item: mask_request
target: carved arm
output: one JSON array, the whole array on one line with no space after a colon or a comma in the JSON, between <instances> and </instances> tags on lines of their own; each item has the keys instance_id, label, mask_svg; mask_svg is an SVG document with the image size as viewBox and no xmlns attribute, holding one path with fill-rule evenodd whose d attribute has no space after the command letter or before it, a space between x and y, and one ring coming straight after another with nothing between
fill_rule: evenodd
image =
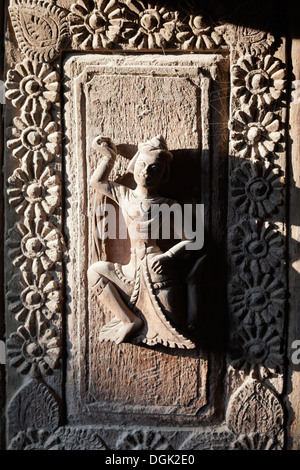
<instances>
[{"instance_id":1,"label":"carved arm","mask_svg":"<svg viewBox=\"0 0 300 470\"><path fill-rule=\"evenodd\" d=\"M90 186L103 194L110 195L109 187L106 182L107 182L111 171L115 162L117 151L116 147L110 139L102 136L97 136L94 140L92 145L94 149L98 151L101 157L100 162L92 176L90 180Z\"/></svg>"}]
</instances>

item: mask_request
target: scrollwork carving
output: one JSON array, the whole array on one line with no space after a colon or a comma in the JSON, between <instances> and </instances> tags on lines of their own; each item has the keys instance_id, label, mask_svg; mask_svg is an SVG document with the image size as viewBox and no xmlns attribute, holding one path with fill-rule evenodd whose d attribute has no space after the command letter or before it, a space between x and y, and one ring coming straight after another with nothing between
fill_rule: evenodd
<instances>
[{"instance_id":1,"label":"scrollwork carving","mask_svg":"<svg viewBox=\"0 0 300 470\"><path fill-rule=\"evenodd\" d=\"M186 449L199 451L206 450L230 450L231 440L235 437L233 433L229 431L227 427L224 426L224 428L214 429L210 431L198 432L192 432L182 444L181 443L180 450L182 451Z\"/></svg>"},{"instance_id":2,"label":"scrollwork carving","mask_svg":"<svg viewBox=\"0 0 300 470\"><path fill-rule=\"evenodd\" d=\"M210 429L204 432L198 431L191 432L186 430L180 435L169 429L162 429L159 431L148 429L140 429L125 431L120 430L94 427L64 426L52 431L46 428L35 429L32 425L28 429L20 431L13 436L9 449L12 450L112 450L125 451L140 450L167 451L177 448L181 450L228 450L232 447L239 448L238 444L232 442L235 437L235 435L223 426L219 428ZM242 439L238 441L245 445ZM255 441L259 439L255 435ZM249 440L252 441L252 434Z\"/></svg>"},{"instance_id":3,"label":"scrollwork carving","mask_svg":"<svg viewBox=\"0 0 300 470\"><path fill-rule=\"evenodd\" d=\"M32 379L20 389L10 402L8 406L8 411L9 423L8 430L9 438L14 437L12 443L12 448L23 448L27 445L38 442L40 446L43 442L44 443L49 434L57 429L60 423L60 407L55 395L52 390L41 381L37 379Z\"/></svg>"},{"instance_id":4,"label":"scrollwork carving","mask_svg":"<svg viewBox=\"0 0 300 470\"><path fill-rule=\"evenodd\" d=\"M109 450L103 439L93 430L76 428L60 428L54 434L44 429L37 429L30 427L25 431L21 431L12 438L9 450L26 450L24 451L40 450Z\"/></svg>"},{"instance_id":5,"label":"scrollwork carving","mask_svg":"<svg viewBox=\"0 0 300 470\"><path fill-rule=\"evenodd\" d=\"M89 429L84 429L67 427L59 429L48 439L47 443L47 447L53 450L107 450L109 449L107 445L100 435L96 432Z\"/></svg>"},{"instance_id":6,"label":"scrollwork carving","mask_svg":"<svg viewBox=\"0 0 300 470\"><path fill-rule=\"evenodd\" d=\"M8 450L18 451L21 450L29 451L36 450L49 450L48 446L48 442L50 434L49 431L42 429L35 430L37 429L30 427L25 431L21 431L16 434L12 439L8 448Z\"/></svg>"},{"instance_id":7,"label":"scrollwork carving","mask_svg":"<svg viewBox=\"0 0 300 470\"><path fill-rule=\"evenodd\" d=\"M248 26L237 26L233 24L225 24L222 29L223 36L227 44L231 46L234 51L240 56L249 54L258 55L266 53L271 46L275 40L274 36L269 32L252 28Z\"/></svg>"},{"instance_id":8,"label":"scrollwork carving","mask_svg":"<svg viewBox=\"0 0 300 470\"><path fill-rule=\"evenodd\" d=\"M69 40L69 29L65 11L54 4L43 0L16 0L9 8L10 15L19 47L25 56L42 63L51 61L59 54L62 48L66 46Z\"/></svg>"},{"instance_id":9,"label":"scrollwork carving","mask_svg":"<svg viewBox=\"0 0 300 470\"><path fill-rule=\"evenodd\" d=\"M257 380L250 377L246 380L242 386L237 389L235 393L231 396L226 413L226 421L228 428L237 435L241 434L260 433L267 435L271 438L276 438L282 445L282 427L284 418L283 409L275 393L269 388Z\"/></svg>"}]
</instances>

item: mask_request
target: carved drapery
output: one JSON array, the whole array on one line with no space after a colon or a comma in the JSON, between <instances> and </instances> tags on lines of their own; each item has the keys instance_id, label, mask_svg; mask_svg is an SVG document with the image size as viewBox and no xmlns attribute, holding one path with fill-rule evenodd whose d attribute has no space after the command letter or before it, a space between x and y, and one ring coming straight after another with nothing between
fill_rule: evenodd
<instances>
[{"instance_id":1,"label":"carved drapery","mask_svg":"<svg viewBox=\"0 0 300 470\"><path fill-rule=\"evenodd\" d=\"M11 22L22 59L7 74L6 95L14 111L7 144L12 171L8 178L8 201L18 220L8 230L7 249L13 265L13 275L7 285L7 303L9 315L14 318L7 344L10 366L31 382L17 390L8 407L10 447L14 449L87 448L161 449L238 448L280 448L283 444L283 407L281 398L283 383L284 349L285 288L284 247L285 196L284 188L285 143L285 65L274 53L275 38L266 32L214 21L202 15L168 8L158 3L149 8L149 2L113 0L95 1L79 0L66 10L51 2L40 0L14 0L9 8ZM189 51L196 53L211 51L230 52L231 62L229 141L228 252L229 276L228 302L232 334L228 359L228 376L235 390L228 386L229 396L226 418L227 426L218 431L186 432L177 441L164 430L139 429L133 432L60 426L59 409L63 394L63 259L65 255L62 227L62 137L60 99L60 55L65 51L164 51ZM35 411L31 405L37 398L42 410ZM233 379L240 370L244 371L245 380ZM24 413L17 417L17 407L24 409Z\"/></svg>"}]
</instances>

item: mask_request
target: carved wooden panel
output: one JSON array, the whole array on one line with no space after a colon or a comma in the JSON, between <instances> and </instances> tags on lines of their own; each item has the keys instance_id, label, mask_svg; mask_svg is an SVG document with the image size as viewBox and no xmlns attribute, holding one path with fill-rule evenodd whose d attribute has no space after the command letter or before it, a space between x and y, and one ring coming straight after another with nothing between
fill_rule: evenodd
<instances>
[{"instance_id":1,"label":"carved wooden panel","mask_svg":"<svg viewBox=\"0 0 300 470\"><path fill-rule=\"evenodd\" d=\"M234 25L221 15L215 18L182 5L173 8L159 3L141 1L76 1L12 0L9 7L6 88L6 124L8 131L5 172L7 184L6 265L7 399L7 425L8 447L14 449L201 449L209 448L260 449L283 448L284 436L286 274L285 270L286 200L284 175L286 166L285 55L283 41L266 30ZM202 287L205 308L199 323L197 351L166 351L161 345L150 348L131 344L111 345L97 342L101 321L111 319L110 311L101 311L87 287L86 270L93 257L91 247L91 193L87 183L96 163L96 156L91 146L92 138L101 133L110 134L123 154L114 175L115 180L122 179L127 162L133 155L139 142L152 135L165 134L174 156L174 172L165 192L182 200L205 203L205 246L209 266ZM101 256L105 259L126 262L128 242L100 245Z\"/></svg>"},{"instance_id":2,"label":"carved wooden panel","mask_svg":"<svg viewBox=\"0 0 300 470\"><path fill-rule=\"evenodd\" d=\"M112 312L99 311L99 304L88 288L86 276L87 267L92 259L92 238L93 226L91 220L93 194L87 183L97 159L91 145L94 136L110 134L117 145L125 147L125 153L132 157L132 149L149 134L164 132L171 148L176 150L176 158L181 165L181 160L199 170L198 177L194 177L188 170L181 174L181 180L172 188L172 177L169 183L170 191L183 192L186 201L194 199L199 202L200 173L210 159L204 155L206 151L213 154L214 148L205 148L210 139L209 115L209 93L219 93L220 104L224 95L220 88L220 83L225 75L227 60L220 55L207 56L191 60L189 56L170 56L166 58L146 56L132 59L116 56L108 59L104 56L71 56L64 64L66 80L65 132L69 139L66 149L65 161L67 178L67 204L66 231L70 248L67 266L67 284L70 289L70 347L73 376L69 386L76 391L80 382L78 395L88 409L93 410L94 420L98 409L103 415L112 411L136 413L157 413L161 415L180 415L182 420L196 415L207 403L208 395L207 385L208 358L205 351L181 353L159 348L155 351L126 344L117 347L97 341L101 326L111 319ZM119 247L123 240L113 241L109 240L100 256L119 263L125 263L128 259L129 249L125 244L123 254ZM77 419L80 412L72 399L70 403L71 412ZM195 187L187 191L184 184L192 179ZM73 229L76 224L82 228L78 231ZM88 215L82 221L82 215L86 211ZM80 279L80 283L73 283L76 277ZM205 177L209 178L209 172L207 168Z\"/></svg>"}]
</instances>

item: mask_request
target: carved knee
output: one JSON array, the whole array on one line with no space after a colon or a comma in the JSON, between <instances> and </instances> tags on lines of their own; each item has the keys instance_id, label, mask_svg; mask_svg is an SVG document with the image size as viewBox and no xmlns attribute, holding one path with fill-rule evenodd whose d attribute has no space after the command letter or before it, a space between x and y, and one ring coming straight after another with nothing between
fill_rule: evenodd
<instances>
[{"instance_id":1,"label":"carved knee","mask_svg":"<svg viewBox=\"0 0 300 470\"><path fill-rule=\"evenodd\" d=\"M91 265L88 269L87 273L88 281L92 288L96 283L97 283L101 276Z\"/></svg>"},{"instance_id":2,"label":"carved knee","mask_svg":"<svg viewBox=\"0 0 300 470\"><path fill-rule=\"evenodd\" d=\"M104 276L97 271L91 266L88 270L87 275L88 273L88 279L91 286L95 293L99 294L103 291L104 287L108 284L109 280Z\"/></svg>"}]
</instances>

